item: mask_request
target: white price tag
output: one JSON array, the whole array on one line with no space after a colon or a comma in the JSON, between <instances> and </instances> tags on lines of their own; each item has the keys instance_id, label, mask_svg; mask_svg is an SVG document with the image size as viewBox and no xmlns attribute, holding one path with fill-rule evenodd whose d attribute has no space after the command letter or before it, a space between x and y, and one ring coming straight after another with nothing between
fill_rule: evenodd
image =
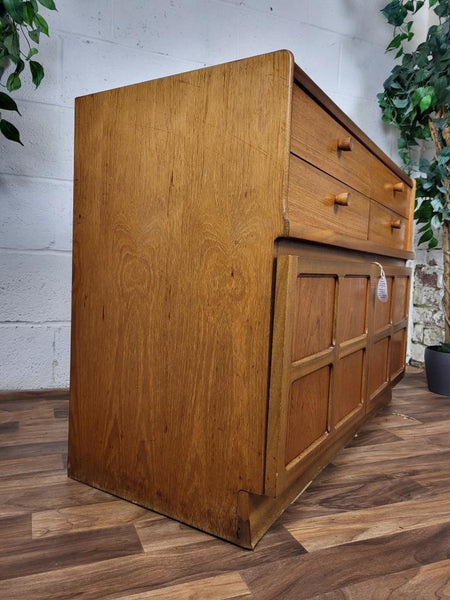
<instances>
[{"instance_id":1,"label":"white price tag","mask_svg":"<svg viewBox=\"0 0 450 600\"><path fill-rule=\"evenodd\" d=\"M381 302L386 303L388 300L389 296L388 292L388 288L385 274L384 270L381 264L377 262L373 262L380 268L380 278L377 285L377 297Z\"/></svg>"}]
</instances>

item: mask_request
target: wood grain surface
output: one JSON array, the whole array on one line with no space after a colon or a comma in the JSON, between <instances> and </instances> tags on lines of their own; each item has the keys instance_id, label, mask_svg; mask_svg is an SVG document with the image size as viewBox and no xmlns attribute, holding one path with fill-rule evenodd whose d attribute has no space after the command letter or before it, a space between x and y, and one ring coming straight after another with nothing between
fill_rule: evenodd
<instances>
[{"instance_id":1,"label":"wood grain surface","mask_svg":"<svg viewBox=\"0 0 450 600\"><path fill-rule=\"evenodd\" d=\"M240 490L263 493L272 298L273 241L283 233L283 199L286 195L289 153L290 93L293 77L293 61L291 53L283 51L79 98L76 103L76 130L74 216L74 256L69 472L72 477L235 541L237 496Z\"/></svg>"},{"instance_id":2,"label":"wood grain surface","mask_svg":"<svg viewBox=\"0 0 450 600\"><path fill-rule=\"evenodd\" d=\"M445 600L450 595L450 474L450 405L447 398L428 393L423 373L412 370L394 390L392 404L376 415L284 514L253 551L244 550L185 525L67 478L64 465L67 446L67 393L47 392L0 395L0 423L15 423L0 430L0 451L7 448L7 455L0 454L0 591L2 600L198 600L265 599L294 600ZM53 453L49 455L44 439L53 438ZM31 426L35 432L33 441L27 434Z\"/></svg>"}]
</instances>

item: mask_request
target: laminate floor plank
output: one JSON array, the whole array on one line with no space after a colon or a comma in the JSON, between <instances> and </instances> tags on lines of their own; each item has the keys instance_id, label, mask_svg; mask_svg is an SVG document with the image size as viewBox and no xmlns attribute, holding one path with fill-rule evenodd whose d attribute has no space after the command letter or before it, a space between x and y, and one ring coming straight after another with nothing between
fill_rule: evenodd
<instances>
[{"instance_id":1,"label":"laminate floor plank","mask_svg":"<svg viewBox=\"0 0 450 600\"><path fill-rule=\"evenodd\" d=\"M450 559L420 567L403 571L390 575L382 576L327 593L316 596L310 600L384 600L388 599L397 600L448 600L450 596Z\"/></svg>"},{"instance_id":2,"label":"laminate floor plank","mask_svg":"<svg viewBox=\"0 0 450 600\"><path fill-rule=\"evenodd\" d=\"M22 474L13 474L6 476L6 475L0 478L0 507L5 493L7 492L13 492L17 493L21 490L25 490L28 492L34 488L65 484L68 480L66 472L59 465L58 469L41 472L34 472Z\"/></svg>"},{"instance_id":3,"label":"laminate floor plank","mask_svg":"<svg viewBox=\"0 0 450 600\"><path fill-rule=\"evenodd\" d=\"M45 538L31 541L26 544L19 542L12 542L4 548L0 548L0 579L9 579L29 574L43 573L69 565L91 563L104 560L111 557L120 557L142 553L142 548L139 539L133 526L119 527L106 530L84 532L77 534L62 535L54 538Z\"/></svg>"},{"instance_id":4,"label":"laminate floor plank","mask_svg":"<svg viewBox=\"0 0 450 600\"><path fill-rule=\"evenodd\" d=\"M241 574L252 592L258 600L310 600L315 596L322 597L325 593L374 578L445 560L450 557L450 523L401 533L391 536L385 536L320 550L300 557L275 562L270 570L259 567L248 569Z\"/></svg>"},{"instance_id":5,"label":"laminate floor plank","mask_svg":"<svg viewBox=\"0 0 450 600\"><path fill-rule=\"evenodd\" d=\"M396 534L406 531L444 523L450 523L450 495L439 498L407 501L337 514L324 516L316 518L300 520L293 524L285 524L288 531L310 552L366 539Z\"/></svg>"},{"instance_id":6,"label":"laminate floor plank","mask_svg":"<svg viewBox=\"0 0 450 600\"><path fill-rule=\"evenodd\" d=\"M19 431L19 421L15 421L11 420L11 421L4 422L0 422L0 436L3 436L4 434L15 433Z\"/></svg>"},{"instance_id":7,"label":"laminate floor plank","mask_svg":"<svg viewBox=\"0 0 450 600\"><path fill-rule=\"evenodd\" d=\"M35 456L18 459L14 459L0 460L0 483L3 476L16 475L40 472L48 470L54 470L61 467L61 456L58 454L53 454L49 455Z\"/></svg>"},{"instance_id":8,"label":"laminate floor plank","mask_svg":"<svg viewBox=\"0 0 450 600\"><path fill-rule=\"evenodd\" d=\"M23 425L20 422L15 430L1 432L1 424L0 427L0 445L2 449L9 447L16 447L19 445L32 445L34 440L39 436L44 444L59 442L66 443L68 432L67 423L61 419L56 420L53 416L52 421L48 423L35 423ZM2 426L9 425L9 423L3 423Z\"/></svg>"},{"instance_id":9,"label":"laminate floor plank","mask_svg":"<svg viewBox=\"0 0 450 600\"><path fill-rule=\"evenodd\" d=\"M342 481L353 481L366 479L372 475L379 475L406 476L410 477L428 473L442 464L450 464L450 450L439 449L439 451L398 458L397 459L395 449L389 459L366 463L362 462L357 462L357 456L347 457L343 460L339 459L340 454L332 464L331 468L327 467L324 472L320 475L322 481L336 481L336 478L341 478Z\"/></svg>"},{"instance_id":10,"label":"laminate floor plank","mask_svg":"<svg viewBox=\"0 0 450 600\"><path fill-rule=\"evenodd\" d=\"M241 598L251 599L253 596L239 573L232 572L226 574L187 583L164 587L141 593L123 596L110 596L107 600L216 600L237 600Z\"/></svg>"},{"instance_id":11,"label":"laminate floor plank","mask_svg":"<svg viewBox=\"0 0 450 600\"><path fill-rule=\"evenodd\" d=\"M59 441L54 441L19 444L11 446L2 446L0 442L0 461L4 460L24 458L40 456L47 454L64 453L67 449L67 440L66 439ZM0 468L0 477L2 472Z\"/></svg>"},{"instance_id":12,"label":"laminate floor plank","mask_svg":"<svg viewBox=\"0 0 450 600\"><path fill-rule=\"evenodd\" d=\"M428 439L432 439L436 436L444 435L448 436L447 440L450 444L450 419L443 419L435 422L428 423L426 429L426 436ZM394 428L389 430L397 437L404 440L411 439L423 438L424 433L422 428L415 426L406 426L398 429L397 432Z\"/></svg>"},{"instance_id":13,"label":"laminate floor plank","mask_svg":"<svg viewBox=\"0 0 450 600\"><path fill-rule=\"evenodd\" d=\"M15 490L9 490L3 491L0 478L0 516L5 509L9 509L17 511L26 511L35 513L43 511L63 509L67 507L79 506L86 504L102 503L114 500L114 496L108 494L96 489L71 480L66 477L63 483L45 486L34 487L27 489L22 488ZM0 463L0 473L2 466Z\"/></svg>"},{"instance_id":14,"label":"laminate floor plank","mask_svg":"<svg viewBox=\"0 0 450 600\"><path fill-rule=\"evenodd\" d=\"M1 600L16 600L26 598L27 591L32 590L33 594L32 600L65 600L72 597L87 600L102 600L106 598L134 593L141 593L168 586L199 581L229 572L236 572L251 567L270 569L273 561L304 555L305 551L284 528L275 525L259 544L257 552L247 551L205 534L203 542L179 546L175 539L172 545L161 550L157 544L152 550L136 556L124 556L118 559L100 561L80 567L63 568L46 574L45 578L41 576L20 577L15 580L6 580L1 582L3 596ZM59 538L46 538L40 542L50 542Z\"/></svg>"},{"instance_id":15,"label":"laminate floor plank","mask_svg":"<svg viewBox=\"0 0 450 600\"><path fill-rule=\"evenodd\" d=\"M321 476L314 482L303 496L302 500L291 505L281 517L281 522L285 525L296 520L343 512L375 507L429 496L429 489L417 482L412 478L406 477L372 476L362 481L346 482L334 481L330 483L322 483Z\"/></svg>"},{"instance_id":16,"label":"laminate floor plank","mask_svg":"<svg viewBox=\"0 0 450 600\"><path fill-rule=\"evenodd\" d=\"M0 554L2 548L5 549L9 548L9 543L19 541L25 545L31 540L31 515L27 514L22 514L22 515L0 518Z\"/></svg>"},{"instance_id":17,"label":"laminate floor plank","mask_svg":"<svg viewBox=\"0 0 450 600\"><path fill-rule=\"evenodd\" d=\"M375 425L374 428L365 428L354 437L347 447L351 447L375 445L390 442L395 442L403 439L398 435L379 426Z\"/></svg>"},{"instance_id":18,"label":"laminate floor plank","mask_svg":"<svg viewBox=\"0 0 450 600\"><path fill-rule=\"evenodd\" d=\"M253 552L244 550L188 526L66 477L68 394L62 390L0 394L0 600L169 600L343 600L413 600L450 599L450 402L427 391L423 373L412 370L393 391L393 402L375 415L271 528Z\"/></svg>"},{"instance_id":19,"label":"laminate floor plank","mask_svg":"<svg viewBox=\"0 0 450 600\"><path fill-rule=\"evenodd\" d=\"M93 504L85 504L44 511L33 512L32 519L32 535L33 539L56 536L67 533L78 533L84 531L103 529L130 524L135 525L141 517L147 522L152 514L154 519L162 520L161 516L136 505L119 499L108 502L100 502Z\"/></svg>"},{"instance_id":20,"label":"laminate floor plank","mask_svg":"<svg viewBox=\"0 0 450 600\"><path fill-rule=\"evenodd\" d=\"M336 457L333 462L337 465L344 465L350 462L355 463L355 457L366 465L374 462L389 461L394 452L397 459L406 458L412 458L418 455L434 454L443 449L439 446L435 446L427 439L420 438L419 440L413 440L390 442L377 445L344 448Z\"/></svg>"}]
</instances>

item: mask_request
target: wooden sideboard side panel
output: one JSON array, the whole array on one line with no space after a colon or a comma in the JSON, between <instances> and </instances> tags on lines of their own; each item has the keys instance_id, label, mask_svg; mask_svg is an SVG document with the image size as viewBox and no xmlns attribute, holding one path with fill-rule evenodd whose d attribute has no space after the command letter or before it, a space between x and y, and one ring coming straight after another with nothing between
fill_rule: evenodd
<instances>
[{"instance_id":1,"label":"wooden sideboard side panel","mask_svg":"<svg viewBox=\"0 0 450 600\"><path fill-rule=\"evenodd\" d=\"M294 62L290 52L280 52L88 96L76 100L76 124L72 357L69 447L69 472L70 476L236 542L236 506L239 489L263 493L272 297L273 240L283 234L290 140L290 101Z\"/></svg>"}]
</instances>

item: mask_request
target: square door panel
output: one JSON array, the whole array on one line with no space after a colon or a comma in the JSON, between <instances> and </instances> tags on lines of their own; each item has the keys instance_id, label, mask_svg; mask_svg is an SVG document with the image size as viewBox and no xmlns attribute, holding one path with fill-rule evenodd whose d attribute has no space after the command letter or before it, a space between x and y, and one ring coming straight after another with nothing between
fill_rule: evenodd
<instances>
[{"instance_id":1,"label":"square door panel","mask_svg":"<svg viewBox=\"0 0 450 600\"><path fill-rule=\"evenodd\" d=\"M325 435L328 430L328 418L331 366L326 366L304 377L293 382L291 386L288 410L285 453L285 461L286 465L309 448L313 444Z\"/></svg>"},{"instance_id":2,"label":"square door panel","mask_svg":"<svg viewBox=\"0 0 450 600\"><path fill-rule=\"evenodd\" d=\"M391 341L390 373L391 378L395 377L399 372L403 370L405 363L406 337L406 329L402 329L393 334Z\"/></svg>"},{"instance_id":3,"label":"square door panel","mask_svg":"<svg viewBox=\"0 0 450 600\"><path fill-rule=\"evenodd\" d=\"M390 324L390 318L392 301L393 283L393 277L386 277L388 296L387 302L380 301L376 295L376 287L375 288L374 322L374 326L375 332ZM375 286L378 286L379 278L375 278Z\"/></svg>"},{"instance_id":4,"label":"square door panel","mask_svg":"<svg viewBox=\"0 0 450 600\"><path fill-rule=\"evenodd\" d=\"M388 379L388 368L389 346L389 337L386 337L374 344L372 351L369 369L369 395L372 396Z\"/></svg>"},{"instance_id":5,"label":"square door panel","mask_svg":"<svg viewBox=\"0 0 450 600\"><path fill-rule=\"evenodd\" d=\"M336 278L329 275L319 276L301 275L296 279L293 321L292 352L292 362L329 348L333 343L334 333L333 329L335 302Z\"/></svg>"},{"instance_id":6,"label":"square door panel","mask_svg":"<svg viewBox=\"0 0 450 600\"><path fill-rule=\"evenodd\" d=\"M407 314L407 309L409 297L409 284L408 286L409 278L407 277L395 277L394 281L393 298L393 302L392 319L394 324L406 318Z\"/></svg>"},{"instance_id":7,"label":"square door panel","mask_svg":"<svg viewBox=\"0 0 450 600\"><path fill-rule=\"evenodd\" d=\"M340 279L340 284L339 299L341 316L340 321L341 330L340 337L341 341L345 341L360 336L366 332L367 293L368 281L368 277L350 276Z\"/></svg>"},{"instance_id":8,"label":"square door panel","mask_svg":"<svg viewBox=\"0 0 450 600\"><path fill-rule=\"evenodd\" d=\"M355 409L362 404L362 386L364 366L364 350L359 350L339 360L337 368L333 402L334 423L337 424Z\"/></svg>"}]
</instances>

